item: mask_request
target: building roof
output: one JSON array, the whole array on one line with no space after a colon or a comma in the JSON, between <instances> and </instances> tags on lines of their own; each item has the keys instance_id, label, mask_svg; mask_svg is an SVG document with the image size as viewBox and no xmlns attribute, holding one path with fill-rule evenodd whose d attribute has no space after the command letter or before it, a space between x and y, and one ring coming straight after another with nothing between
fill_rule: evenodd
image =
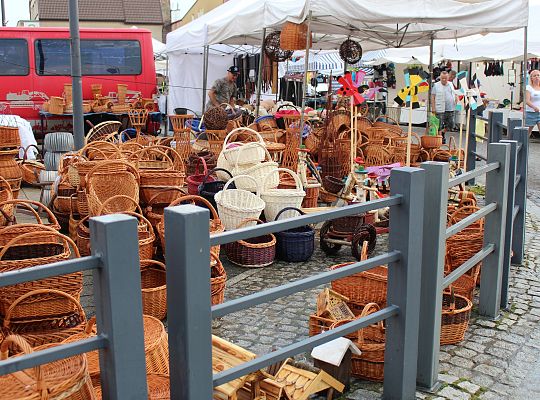
<instances>
[{"instance_id":1,"label":"building roof","mask_svg":"<svg viewBox=\"0 0 540 400\"><path fill-rule=\"evenodd\" d=\"M79 19L82 21L115 21L122 22L126 24L163 24L163 19L160 0L79 0ZM38 0L39 20L69 20L68 0Z\"/></svg>"}]
</instances>

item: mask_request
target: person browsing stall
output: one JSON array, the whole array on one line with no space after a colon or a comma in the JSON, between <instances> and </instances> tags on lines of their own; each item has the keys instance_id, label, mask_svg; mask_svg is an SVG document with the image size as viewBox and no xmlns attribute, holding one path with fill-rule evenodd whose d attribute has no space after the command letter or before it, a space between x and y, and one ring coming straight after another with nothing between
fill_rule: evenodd
<instances>
[{"instance_id":1,"label":"person browsing stall","mask_svg":"<svg viewBox=\"0 0 540 400\"><path fill-rule=\"evenodd\" d=\"M434 106L436 115L439 119L441 128L444 128L443 133L443 138L446 130L450 131L454 129L454 112L456 104L456 96L454 90L453 85L449 80L449 72L443 71L440 75L440 80L433 85L432 94L432 103Z\"/></svg>"},{"instance_id":2,"label":"person browsing stall","mask_svg":"<svg viewBox=\"0 0 540 400\"><path fill-rule=\"evenodd\" d=\"M530 83L526 87L526 124L529 128L529 136L532 136L532 131L535 125L537 125L540 132L540 70L532 70L529 75L530 79Z\"/></svg>"},{"instance_id":3,"label":"person browsing stall","mask_svg":"<svg viewBox=\"0 0 540 400\"><path fill-rule=\"evenodd\" d=\"M227 76L219 79L214 82L208 94L209 100L206 106L206 109L219 106L223 103L230 104L234 108L238 90L235 82L239 74L239 70L237 66L230 66L227 71Z\"/></svg>"}]
</instances>

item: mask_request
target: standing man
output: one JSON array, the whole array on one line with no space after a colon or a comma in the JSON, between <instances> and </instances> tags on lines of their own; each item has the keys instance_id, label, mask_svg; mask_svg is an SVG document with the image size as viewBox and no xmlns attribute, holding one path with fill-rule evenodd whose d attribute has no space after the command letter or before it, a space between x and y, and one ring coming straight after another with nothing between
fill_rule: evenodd
<instances>
[{"instance_id":1,"label":"standing man","mask_svg":"<svg viewBox=\"0 0 540 400\"><path fill-rule=\"evenodd\" d=\"M209 100L206 105L207 109L214 107L219 106L223 103L230 104L234 109L237 92L236 80L239 74L239 68L236 66L232 66L228 68L226 77L216 80L208 93Z\"/></svg>"},{"instance_id":2,"label":"standing man","mask_svg":"<svg viewBox=\"0 0 540 400\"><path fill-rule=\"evenodd\" d=\"M445 141L445 132L454 130L454 112L456 104L456 97L452 83L449 82L449 72L443 71L440 75L440 80L434 84L432 91L432 103L435 108L435 112L440 121L440 125L442 129L443 137L443 141Z\"/></svg>"}]
</instances>

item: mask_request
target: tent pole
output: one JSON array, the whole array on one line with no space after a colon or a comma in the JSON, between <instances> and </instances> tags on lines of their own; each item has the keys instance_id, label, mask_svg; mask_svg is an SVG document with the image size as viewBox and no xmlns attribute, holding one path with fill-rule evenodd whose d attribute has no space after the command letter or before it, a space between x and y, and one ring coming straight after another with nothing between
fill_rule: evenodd
<instances>
[{"instance_id":1,"label":"tent pole","mask_svg":"<svg viewBox=\"0 0 540 400\"><path fill-rule=\"evenodd\" d=\"M429 120L429 116L431 113L432 103L431 105L432 98L431 100L432 87L434 78L433 73L433 69L434 55L433 57L434 49L434 40L433 35L431 35L430 40L430 45L429 72L430 78L428 94L427 120L428 122ZM428 130L429 128L429 124L427 122L426 126Z\"/></svg>"},{"instance_id":2,"label":"tent pole","mask_svg":"<svg viewBox=\"0 0 540 400\"><path fill-rule=\"evenodd\" d=\"M256 104L256 108L255 117L258 118L259 116L259 110L261 93L262 79L262 73L264 61L264 42L266 34L266 28L263 28L262 32L262 36L260 52L260 58L258 68L257 87Z\"/></svg>"},{"instance_id":3,"label":"tent pole","mask_svg":"<svg viewBox=\"0 0 540 400\"><path fill-rule=\"evenodd\" d=\"M168 57L167 55L166 64L166 70L165 85L164 89L165 101L165 119L166 117L165 126L165 135L163 136L169 136L169 127L168 106L169 84L169 62Z\"/></svg>"},{"instance_id":4,"label":"tent pole","mask_svg":"<svg viewBox=\"0 0 540 400\"><path fill-rule=\"evenodd\" d=\"M528 33L528 29L526 25L523 29L524 29L524 46L522 76L522 83L521 88L523 101L522 102L523 121L523 125L525 125L526 109L526 96L527 74L527 55L528 51L527 47Z\"/></svg>"},{"instance_id":5,"label":"tent pole","mask_svg":"<svg viewBox=\"0 0 540 400\"><path fill-rule=\"evenodd\" d=\"M307 22L306 48L305 57L305 63L303 79L303 89L301 107L300 132L300 136L299 141L300 149L302 146L302 137L303 133L305 116L304 113L306 100L307 80L307 73L309 65L308 61L309 59L309 52L311 41L311 25L312 11L310 11L308 15Z\"/></svg>"},{"instance_id":6,"label":"tent pole","mask_svg":"<svg viewBox=\"0 0 540 400\"><path fill-rule=\"evenodd\" d=\"M83 104L82 81L82 73L80 47L79 14L78 4L77 0L69 0L69 21L70 29L71 51L71 71L72 83L73 123L73 128L75 147L76 151L80 149L84 146L84 125Z\"/></svg>"},{"instance_id":7,"label":"tent pole","mask_svg":"<svg viewBox=\"0 0 540 400\"><path fill-rule=\"evenodd\" d=\"M209 47L207 44L205 47L204 45L203 62L203 85L202 106L202 113L203 115L205 111L206 99L207 84L208 64L208 59Z\"/></svg>"}]
</instances>

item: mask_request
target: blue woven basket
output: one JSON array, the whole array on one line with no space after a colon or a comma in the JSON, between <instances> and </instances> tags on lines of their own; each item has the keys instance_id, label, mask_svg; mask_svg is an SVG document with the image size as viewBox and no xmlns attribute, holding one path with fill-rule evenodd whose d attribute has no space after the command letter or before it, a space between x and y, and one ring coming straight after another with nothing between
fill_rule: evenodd
<instances>
[{"instance_id":1,"label":"blue woven basket","mask_svg":"<svg viewBox=\"0 0 540 400\"><path fill-rule=\"evenodd\" d=\"M315 245L315 232L312 227L306 226L295 228L280 232L276 232L275 234L277 242L276 245L276 257L281 260L289 262L301 262L309 260L313 254ZM305 213L299 209L294 207L286 207L277 214L275 219L277 220L284 211L291 210L297 211L300 215L304 215Z\"/></svg>"}]
</instances>

